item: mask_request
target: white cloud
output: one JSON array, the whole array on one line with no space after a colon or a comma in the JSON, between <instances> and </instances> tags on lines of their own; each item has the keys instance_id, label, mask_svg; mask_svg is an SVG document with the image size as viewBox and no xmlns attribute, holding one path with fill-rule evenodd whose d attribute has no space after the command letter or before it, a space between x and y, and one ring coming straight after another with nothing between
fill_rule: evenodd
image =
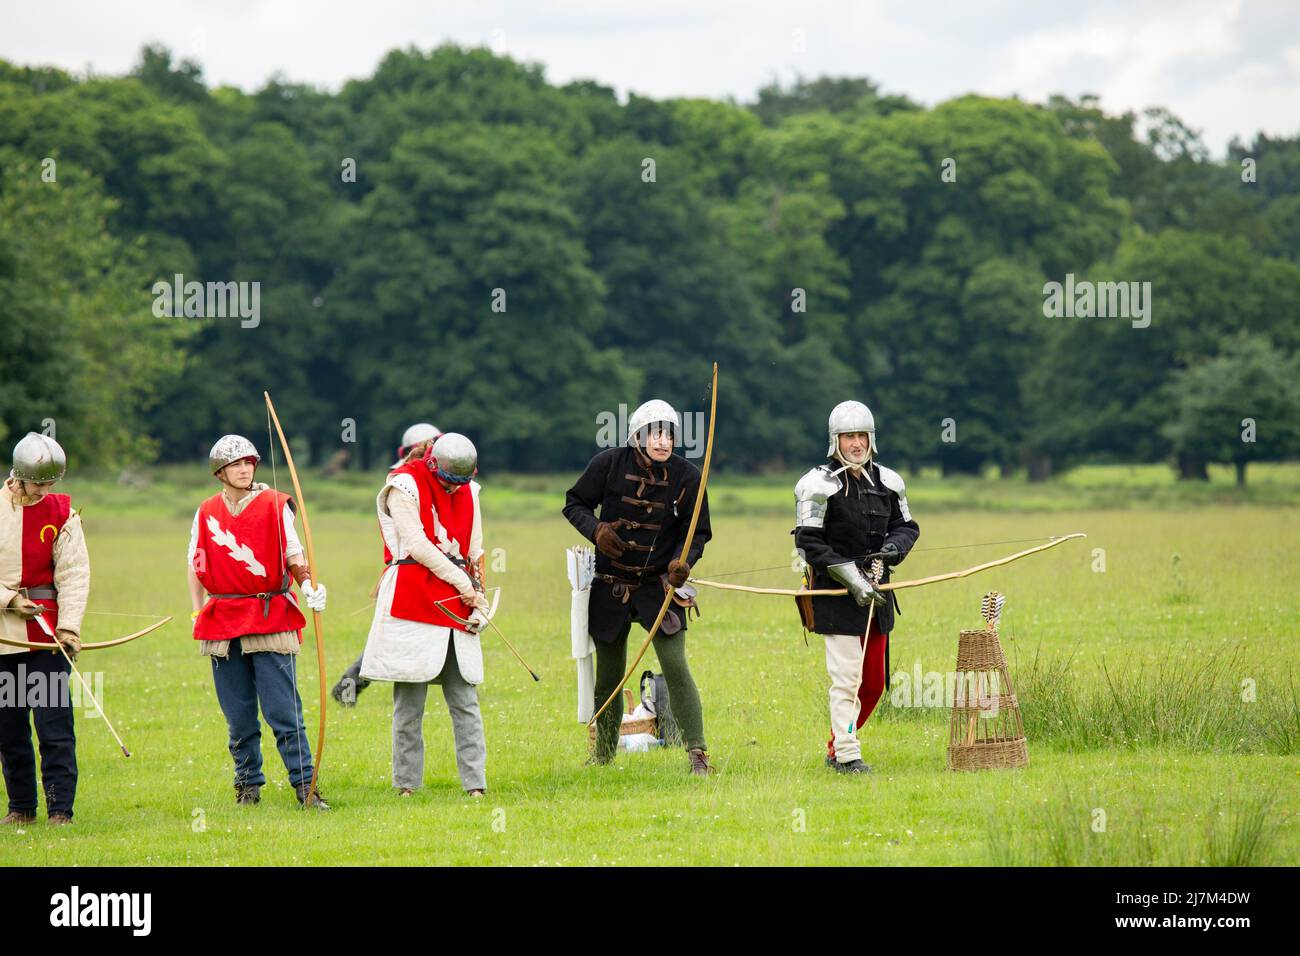
<instances>
[{"instance_id":1,"label":"white cloud","mask_svg":"<svg viewBox=\"0 0 1300 956\"><path fill-rule=\"evenodd\" d=\"M1208 145L1218 152L1235 132L1248 139L1258 129L1293 135L1300 126L1300 19L1288 13L1291 0L1195 0L1168 2L1057 0L1052 4L895 0L775 2L672 0L615 3L610 0L544 0L540 2L412 3L407 0L319 0L309 3L286 0L131 0L49 0L42 4L9 4L0 38L0 56L21 63L50 63L79 72L91 63L102 74L128 71L145 42L157 40L202 63L208 82L256 89L274 73L333 89L352 77L369 75L388 49L413 45L426 49L445 41L492 46L520 59L543 63L553 83L585 78L647 95L751 98L770 80L826 74L868 76L886 90L932 103L971 91L1040 100L1052 93L1098 93L1111 112L1163 104L1204 133ZM795 50L791 34L805 30L806 52Z\"/></svg>"}]
</instances>

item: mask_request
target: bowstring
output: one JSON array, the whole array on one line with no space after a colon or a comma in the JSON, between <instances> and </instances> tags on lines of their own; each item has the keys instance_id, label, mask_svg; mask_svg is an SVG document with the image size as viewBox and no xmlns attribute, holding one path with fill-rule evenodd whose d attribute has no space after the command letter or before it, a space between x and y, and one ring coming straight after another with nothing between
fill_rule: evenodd
<instances>
[{"instance_id":1,"label":"bowstring","mask_svg":"<svg viewBox=\"0 0 1300 956\"><path fill-rule=\"evenodd\" d=\"M684 549L679 559L684 561L689 556L694 537L698 535L699 531L698 526L694 529L690 539L685 542ZM710 384L706 389L706 393L704 397L704 404L709 404L712 397L712 392L714 387L714 383L711 378ZM697 490L697 498L701 498L705 494L706 490L703 484L704 478L703 472L701 474L701 482ZM697 501L692 501L692 511L695 512ZM714 424L711 420L708 428L713 429ZM700 504L700 510L703 506L702 501Z\"/></svg>"},{"instance_id":2,"label":"bowstring","mask_svg":"<svg viewBox=\"0 0 1300 956\"><path fill-rule=\"evenodd\" d=\"M659 536L666 521L660 523L660 528L657 530L652 538L650 549L647 553L642 565L641 572L637 577L642 577L648 566L650 558L653 554ZM690 554L690 548L694 535L692 534L692 540L687 540L679 559L683 560ZM653 468L654 461L648 457L648 449L642 452L650 462L648 469L653 480L654 475ZM710 394L713 386L711 381L710 385L706 390L706 398ZM620 687L615 690L615 694L621 697L623 688ZM697 497L705 491L702 487L697 489ZM676 505L674 505L674 517L679 517L676 511ZM693 512L695 507L696 502L692 501L691 507ZM675 452L677 443L675 440L674 445ZM669 584L670 592L672 589L671 583ZM647 438L649 433L647 426ZM681 437L676 435L675 429L675 437ZM688 531L690 530L688 521ZM671 562L671 553L670 555L670 564ZM696 533L699 533L697 528Z\"/></svg>"},{"instance_id":3,"label":"bowstring","mask_svg":"<svg viewBox=\"0 0 1300 956\"><path fill-rule=\"evenodd\" d=\"M689 557L694 537L698 534L698 527L692 529L690 519L688 519L687 531L690 536L684 542L682 549L677 560L684 561ZM652 553L660 531L656 531L655 535L652 539L651 551L647 553L646 562L643 564L642 573L648 565L649 558ZM698 499L704 494L705 490L703 486L703 475L701 472L701 483L697 488L696 499ZM695 512L698 503L702 509L702 504L697 500L693 500L691 504L692 516ZM712 380L706 391L705 400L707 405L707 400L711 395L713 385ZM674 517L679 518L676 508L676 504L674 504ZM675 590L669 582L668 584L670 593ZM621 694L622 688L615 692ZM669 557L671 562L672 558L671 553ZM651 470L651 475L653 478L653 470ZM671 613L672 609L670 606L669 610ZM712 421L709 426L712 427Z\"/></svg>"},{"instance_id":4,"label":"bowstring","mask_svg":"<svg viewBox=\"0 0 1300 956\"><path fill-rule=\"evenodd\" d=\"M303 763L302 737L304 730L303 708L297 671L298 654L290 654L293 685L298 704L295 716L295 741L300 770ZM275 521L278 546L278 562L281 568L281 583L288 574L288 564L284 553L285 547L283 521L283 511L276 506ZM275 450L276 438L272 431L271 411L269 403L264 403L266 407L266 424L268 436L268 448L273 477L272 487L278 497L278 481ZM306 781L309 791L311 774ZM306 796L302 806L306 807ZM303 786L301 779L298 786Z\"/></svg>"},{"instance_id":5,"label":"bowstring","mask_svg":"<svg viewBox=\"0 0 1300 956\"><path fill-rule=\"evenodd\" d=\"M86 610L84 614L94 614L112 616L124 616L151 619L157 619L159 615L144 614L138 613L99 611Z\"/></svg>"},{"instance_id":6,"label":"bowstring","mask_svg":"<svg viewBox=\"0 0 1300 956\"><path fill-rule=\"evenodd\" d=\"M689 556L694 538L698 535L699 531L697 526L692 533L689 539L684 542L683 549L678 559L684 561ZM704 405L708 404L708 400L711 395L713 386L712 380L706 390ZM705 489L702 487L703 476L701 473L701 484L697 489L696 499L704 494ZM694 499L691 504L692 513L694 514L697 502ZM654 540L657 540L658 532L656 532L655 539L652 539L652 550L654 545ZM691 531L688 518L688 525L687 530ZM681 517L675 513L674 517ZM647 554L647 563L649 556Z\"/></svg>"},{"instance_id":7,"label":"bowstring","mask_svg":"<svg viewBox=\"0 0 1300 956\"><path fill-rule=\"evenodd\" d=\"M663 526L663 522L652 538L652 543L644 561L641 571L643 575L647 567L660 533L661 533ZM692 535L690 540L685 541L679 560L683 560L689 555L691 546L693 539L698 533L698 527ZM649 469L652 480L653 478L653 466L654 462L651 458ZM681 517L674 503L674 517ZM706 399L712 388L712 383L706 390ZM697 488L697 497L703 493L703 488ZM692 513L694 511L696 502L693 500L691 504ZM648 450L643 452L649 460ZM678 442L674 441L674 452ZM688 522L688 531L690 530ZM670 564L671 562L671 553L670 555Z\"/></svg>"}]
</instances>

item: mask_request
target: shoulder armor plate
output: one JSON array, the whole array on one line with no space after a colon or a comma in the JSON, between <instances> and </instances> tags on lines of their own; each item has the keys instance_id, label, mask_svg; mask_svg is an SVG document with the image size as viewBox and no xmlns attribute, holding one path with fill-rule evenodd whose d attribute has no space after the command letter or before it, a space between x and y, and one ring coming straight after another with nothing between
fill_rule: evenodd
<instances>
[{"instance_id":1,"label":"shoulder armor plate","mask_svg":"<svg viewBox=\"0 0 1300 956\"><path fill-rule=\"evenodd\" d=\"M906 496L904 481L898 473L882 465L877 464L878 471L883 484L897 495L902 516L905 521L912 521Z\"/></svg>"},{"instance_id":2,"label":"shoulder armor plate","mask_svg":"<svg viewBox=\"0 0 1300 956\"><path fill-rule=\"evenodd\" d=\"M838 477L833 475L831 469L823 465L815 468L804 474L796 484L794 492L796 503L796 527L823 527L829 498L842 489L843 485Z\"/></svg>"}]
</instances>

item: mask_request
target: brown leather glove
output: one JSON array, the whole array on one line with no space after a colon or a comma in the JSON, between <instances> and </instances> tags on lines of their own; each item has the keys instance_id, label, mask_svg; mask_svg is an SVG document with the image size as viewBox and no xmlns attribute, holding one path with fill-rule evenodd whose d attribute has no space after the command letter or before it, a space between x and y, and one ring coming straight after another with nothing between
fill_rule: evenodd
<instances>
[{"instance_id":1,"label":"brown leather glove","mask_svg":"<svg viewBox=\"0 0 1300 956\"><path fill-rule=\"evenodd\" d=\"M76 660L81 649L81 643L79 637L70 631L60 629L56 633L56 640L62 644L70 659Z\"/></svg>"},{"instance_id":2,"label":"brown leather glove","mask_svg":"<svg viewBox=\"0 0 1300 956\"><path fill-rule=\"evenodd\" d=\"M8 607L24 620L33 620L45 611L44 606L32 601L21 594L15 594Z\"/></svg>"},{"instance_id":3,"label":"brown leather glove","mask_svg":"<svg viewBox=\"0 0 1300 956\"><path fill-rule=\"evenodd\" d=\"M669 562L667 577L670 585L675 588L680 587L686 583L691 571L691 566L683 561L675 559Z\"/></svg>"},{"instance_id":4,"label":"brown leather glove","mask_svg":"<svg viewBox=\"0 0 1300 956\"><path fill-rule=\"evenodd\" d=\"M615 527L611 523L600 522L597 526L595 534L595 542L601 553L613 559L622 559L627 544L616 534Z\"/></svg>"}]
</instances>

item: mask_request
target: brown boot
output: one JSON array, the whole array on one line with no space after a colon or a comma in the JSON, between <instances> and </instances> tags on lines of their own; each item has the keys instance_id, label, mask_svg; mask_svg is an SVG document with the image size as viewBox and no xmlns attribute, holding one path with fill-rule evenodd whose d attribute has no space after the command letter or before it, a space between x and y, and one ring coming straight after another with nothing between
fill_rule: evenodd
<instances>
[{"instance_id":1,"label":"brown boot","mask_svg":"<svg viewBox=\"0 0 1300 956\"><path fill-rule=\"evenodd\" d=\"M688 750L688 756L690 773L694 775L705 776L711 773L715 772L714 768L710 765L706 751L702 749L696 748Z\"/></svg>"},{"instance_id":2,"label":"brown boot","mask_svg":"<svg viewBox=\"0 0 1300 956\"><path fill-rule=\"evenodd\" d=\"M37 818L34 814L30 814L19 811L11 811L2 819L0 819L0 825L25 825L34 824Z\"/></svg>"},{"instance_id":3,"label":"brown boot","mask_svg":"<svg viewBox=\"0 0 1300 956\"><path fill-rule=\"evenodd\" d=\"M72 822L72 818L69 814L55 811L48 816L48 825L70 825Z\"/></svg>"},{"instance_id":4,"label":"brown boot","mask_svg":"<svg viewBox=\"0 0 1300 956\"><path fill-rule=\"evenodd\" d=\"M309 793L310 784L305 782L295 787L295 793L299 804L305 808L309 807L321 811L327 811L332 809L318 789Z\"/></svg>"},{"instance_id":5,"label":"brown boot","mask_svg":"<svg viewBox=\"0 0 1300 956\"><path fill-rule=\"evenodd\" d=\"M236 803L239 805L254 805L260 802L260 785L242 784L235 784Z\"/></svg>"}]
</instances>

